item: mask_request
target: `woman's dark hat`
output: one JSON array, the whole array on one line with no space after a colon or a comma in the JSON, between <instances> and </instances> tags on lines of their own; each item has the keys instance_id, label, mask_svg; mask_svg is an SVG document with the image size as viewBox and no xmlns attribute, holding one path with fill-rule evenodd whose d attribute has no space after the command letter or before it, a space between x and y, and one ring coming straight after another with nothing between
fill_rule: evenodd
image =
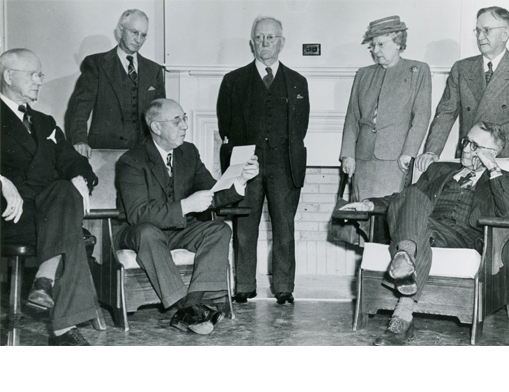
<instances>
[{"instance_id":1,"label":"woman's dark hat","mask_svg":"<svg viewBox=\"0 0 509 392\"><path fill-rule=\"evenodd\" d=\"M407 30L405 23L400 21L400 16L391 16L385 18L374 21L369 24L368 30L365 34L362 44L363 44L371 40L372 38L389 33Z\"/></svg>"}]
</instances>

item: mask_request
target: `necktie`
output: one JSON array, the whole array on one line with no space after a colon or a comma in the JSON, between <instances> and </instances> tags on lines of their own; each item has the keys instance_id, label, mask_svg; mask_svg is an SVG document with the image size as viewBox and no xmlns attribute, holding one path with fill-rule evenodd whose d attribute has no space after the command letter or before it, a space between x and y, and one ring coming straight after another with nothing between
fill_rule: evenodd
<instances>
[{"instance_id":1,"label":"necktie","mask_svg":"<svg viewBox=\"0 0 509 392\"><path fill-rule=\"evenodd\" d=\"M468 188L472 186L473 184L472 176L473 177L474 177L474 173L472 172L470 172L466 175L461 177L458 181L459 184L461 188Z\"/></svg>"},{"instance_id":2,"label":"necktie","mask_svg":"<svg viewBox=\"0 0 509 392\"><path fill-rule=\"evenodd\" d=\"M23 105L19 105L18 108L19 111L23 113L24 113L23 119L23 123L29 133L32 134L31 126L32 120L31 122L31 117L28 113L28 112L27 108Z\"/></svg>"},{"instance_id":3,"label":"necktie","mask_svg":"<svg viewBox=\"0 0 509 392\"><path fill-rule=\"evenodd\" d=\"M269 88L274 78L272 70L269 66L265 68L267 73L268 74L263 77L263 81L267 89Z\"/></svg>"},{"instance_id":4,"label":"necktie","mask_svg":"<svg viewBox=\"0 0 509 392\"><path fill-rule=\"evenodd\" d=\"M128 73L130 78L134 84L137 84L138 80L138 75L134 66L133 60L133 56L128 56L125 58L127 58L129 62L128 69Z\"/></svg>"},{"instance_id":5,"label":"necktie","mask_svg":"<svg viewBox=\"0 0 509 392\"><path fill-rule=\"evenodd\" d=\"M168 171L170 177L172 177L172 153L168 153L167 158L167 163L166 163Z\"/></svg>"},{"instance_id":6,"label":"necktie","mask_svg":"<svg viewBox=\"0 0 509 392\"><path fill-rule=\"evenodd\" d=\"M493 71L492 64L491 60L487 65L488 65L488 71L486 72L485 73L486 84L488 84L490 81L494 72Z\"/></svg>"}]
</instances>

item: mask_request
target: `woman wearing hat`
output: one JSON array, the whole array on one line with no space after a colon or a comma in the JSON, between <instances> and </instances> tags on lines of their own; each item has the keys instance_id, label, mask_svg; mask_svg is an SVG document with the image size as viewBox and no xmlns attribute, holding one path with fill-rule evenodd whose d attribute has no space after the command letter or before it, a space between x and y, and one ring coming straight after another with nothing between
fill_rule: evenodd
<instances>
[{"instance_id":1,"label":"woman wearing hat","mask_svg":"<svg viewBox=\"0 0 509 392\"><path fill-rule=\"evenodd\" d=\"M402 191L411 159L416 156L426 133L431 113L431 76L429 67L426 63L401 58L400 54L406 49L407 28L398 16L390 16L370 23L362 44L369 43L368 47L376 64L359 69L354 80L344 127L340 158L343 170L349 177L353 176L351 201L359 201L371 197L379 197Z\"/></svg>"}]
</instances>

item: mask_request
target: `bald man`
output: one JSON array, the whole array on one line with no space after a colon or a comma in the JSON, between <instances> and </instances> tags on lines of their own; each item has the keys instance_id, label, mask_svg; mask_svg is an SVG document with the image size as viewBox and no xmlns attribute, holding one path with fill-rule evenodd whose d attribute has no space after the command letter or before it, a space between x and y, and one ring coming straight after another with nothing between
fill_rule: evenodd
<instances>
[{"instance_id":1,"label":"bald man","mask_svg":"<svg viewBox=\"0 0 509 392\"><path fill-rule=\"evenodd\" d=\"M76 152L52 117L32 109L28 104L37 100L39 90L44 78L41 63L34 53L25 49L12 49L0 55L0 67L1 161L2 190L5 198L1 200L2 217L1 228L2 244L21 243L36 246L39 268L29 296L29 302L41 308L49 309L53 333L49 340L49 345L89 345L75 326L86 321L96 318L96 295L89 269L82 231L83 213L89 209L89 193L98 181L87 159Z\"/></svg>"}]
</instances>

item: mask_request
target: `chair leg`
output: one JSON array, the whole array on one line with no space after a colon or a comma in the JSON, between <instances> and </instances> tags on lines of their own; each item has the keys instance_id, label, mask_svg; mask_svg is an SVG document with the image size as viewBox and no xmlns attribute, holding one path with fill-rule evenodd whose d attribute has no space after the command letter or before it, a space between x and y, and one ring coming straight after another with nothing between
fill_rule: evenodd
<instances>
[{"instance_id":1,"label":"chair leg","mask_svg":"<svg viewBox=\"0 0 509 392\"><path fill-rule=\"evenodd\" d=\"M227 288L228 294L227 292L229 308L230 312L230 316L229 314L230 319L235 319L235 315L234 313L232 301L232 295L231 279L230 275L231 271L231 267L229 263L229 266L227 270Z\"/></svg>"},{"instance_id":2,"label":"chair leg","mask_svg":"<svg viewBox=\"0 0 509 392\"><path fill-rule=\"evenodd\" d=\"M122 328L125 332L129 331L129 325L127 317L126 299L125 286L125 271L122 267L122 269L117 270L117 304L112 307L113 308L112 313L114 322L116 327Z\"/></svg>"},{"instance_id":3,"label":"chair leg","mask_svg":"<svg viewBox=\"0 0 509 392\"><path fill-rule=\"evenodd\" d=\"M92 323L95 330L100 331L105 331L107 328L102 311L102 310L98 302L96 302L96 318L92 320Z\"/></svg>"},{"instance_id":4,"label":"chair leg","mask_svg":"<svg viewBox=\"0 0 509 392\"><path fill-rule=\"evenodd\" d=\"M471 340L471 345L475 345L477 340L478 341L482 334L482 328L483 324L481 320L482 316L479 311L482 303L482 294L479 288L479 282L477 277L474 284L474 307L472 323Z\"/></svg>"},{"instance_id":5,"label":"chair leg","mask_svg":"<svg viewBox=\"0 0 509 392\"><path fill-rule=\"evenodd\" d=\"M362 270L363 269L359 268L358 276L357 289L357 295L355 311L353 329L354 332L358 330L362 329L366 326L368 319L368 315L362 312Z\"/></svg>"},{"instance_id":6,"label":"chair leg","mask_svg":"<svg viewBox=\"0 0 509 392\"><path fill-rule=\"evenodd\" d=\"M19 331L19 320L21 313L21 300L20 302L21 292L22 276L24 264L24 259L19 257L15 257L10 260L12 260L11 285L10 289L9 320L8 338L7 345L10 346L19 346L20 342Z\"/></svg>"}]
</instances>

